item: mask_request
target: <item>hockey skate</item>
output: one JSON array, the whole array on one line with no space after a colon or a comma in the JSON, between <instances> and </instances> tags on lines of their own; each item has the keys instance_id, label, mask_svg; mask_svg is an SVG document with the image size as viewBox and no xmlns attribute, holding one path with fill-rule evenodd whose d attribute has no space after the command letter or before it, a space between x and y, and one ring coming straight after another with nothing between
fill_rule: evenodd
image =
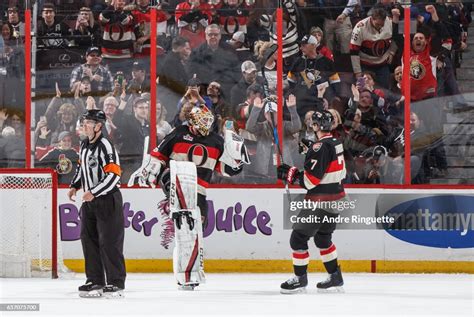
<instances>
[{"instance_id":1,"label":"hockey skate","mask_svg":"<svg viewBox=\"0 0 474 317\"><path fill-rule=\"evenodd\" d=\"M194 291L194 290L198 285L199 287L199 283L183 284L185 285L181 284L178 283L178 290L187 291Z\"/></svg>"},{"instance_id":2,"label":"hockey skate","mask_svg":"<svg viewBox=\"0 0 474 317\"><path fill-rule=\"evenodd\" d=\"M103 288L103 296L107 298L108 299L123 298L124 296L124 291L123 289L113 285L108 285Z\"/></svg>"},{"instance_id":3,"label":"hockey skate","mask_svg":"<svg viewBox=\"0 0 474 317\"><path fill-rule=\"evenodd\" d=\"M104 286L102 285L98 285L91 282L87 282L87 283L83 285L78 288L79 292L79 296L83 298L97 298L102 297L103 293L103 290Z\"/></svg>"},{"instance_id":4,"label":"hockey skate","mask_svg":"<svg viewBox=\"0 0 474 317\"><path fill-rule=\"evenodd\" d=\"M336 272L329 274L328 278L325 281L317 283L317 286L318 292L333 292L344 293L343 284L344 284L341 271L340 272L340 267L338 267Z\"/></svg>"},{"instance_id":5,"label":"hockey skate","mask_svg":"<svg viewBox=\"0 0 474 317\"><path fill-rule=\"evenodd\" d=\"M307 274L300 276L295 276L289 279L285 282L281 284L281 288L280 292L283 294L288 294L305 293L306 291L306 286L308 285Z\"/></svg>"}]
</instances>

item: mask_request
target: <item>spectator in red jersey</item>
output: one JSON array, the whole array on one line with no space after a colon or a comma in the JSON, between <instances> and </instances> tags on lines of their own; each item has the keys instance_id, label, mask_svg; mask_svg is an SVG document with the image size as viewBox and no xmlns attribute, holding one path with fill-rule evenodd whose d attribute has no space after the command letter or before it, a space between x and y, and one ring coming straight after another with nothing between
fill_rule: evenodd
<instances>
[{"instance_id":1,"label":"spectator in red jersey","mask_svg":"<svg viewBox=\"0 0 474 317\"><path fill-rule=\"evenodd\" d=\"M424 10L431 15L431 25L436 35L442 42L440 53L439 51L436 57L430 55L434 53L431 45L432 39L429 35L431 30L424 28L419 28L413 37L410 50L410 79L412 107L422 121L431 123L427 127L428 132L431 133L432 141L431 155L435 158L434 166L438 168L440 176L447 176L447 161L444 147L444 143L441 137L443 133L443 124L446 120L442 105L439 99L431 99L437 96L438 85L437 76L437 69L443 68L443 56L449 54L449 49L451 46L451 41L445 25L441 22L434 5L427 5ZM399 12L392 12L395 16ZM427 173L427 177L432 176Z\"/></svg>"},{"instance_id":2,"label":"spectator in red jersey","mask_svg":"<svg viewBox=\"0 0 474 317\"><path fill-rule=\"evenodd\" d=\"M179 35L188 38L190 42L191 48L195 48L204 43L205 41L205 29L210 23L212 18L211 7L206 3L199 0L188 0L177 5L175 14L175 18L179 29Z\"/></svg>"},{"instance_id":3,"label":"spectator in red jersey","mask_svg":"<svg viewBox=\"0 0 474 317\"><path fill-rule=\"evenodd\" d=\"M247 3L241 0L225 0L216 5L217 17L218 24L221 26L223 36L228 39L234 34L239 31L246 33L247 31L247 25L249 17L249 13L252 7L252 6L247 5Z\"/></svg>"},{"instance_id":4,"label":"spectator in red jersey","mask_svg":"<svg viewBox=\"0 0 474 317\"><path fill-rule=\"evenodd\" d=\"M103 29L102 55L106 64L109 64L109 68L112 73L115 73L120 70L127 69L128 64L123 62L123 60L133 57L133 47L135 39L135 35L133 31L133 26L134 24L133 17L130 11L125 11L126 0L113 0L113 5L108 7L100 14L99 19L103 26L104 30Z\"/></svg>"},{"instance_id":5,"label":"spectator in red jersey","mask_svg":"<svg viewBox=\"0 0 474 317\"><path fill-rule=\"evenodd\" d=\"M418 101L431 98L436 96L438 87L437 80L437 69L443 68L443 56L449 54L449 48L451 43L447 29L441 22L434 6L427 4L426 11L430 14L432 23L431 25L437 37L441 38L442 44L441 51L437 52L437 56L431 56L436 53L432 49L432 45L431 30L426 27L419 27L417 31L412 38L410 52L410 75L411 97L411 101ZM394 17L393 22L398 25L400 13L398 9L393 9L392 13ZM397 42L402 45L401 39Z\"/></svg>"}]
</instances>

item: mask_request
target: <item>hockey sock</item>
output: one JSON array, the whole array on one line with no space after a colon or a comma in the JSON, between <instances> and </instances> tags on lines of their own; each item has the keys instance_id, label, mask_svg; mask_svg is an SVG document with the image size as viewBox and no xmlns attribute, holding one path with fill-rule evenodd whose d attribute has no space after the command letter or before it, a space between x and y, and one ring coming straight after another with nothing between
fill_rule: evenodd
<instances>
[{"instance_id":1,"label":"hockey sock","mask_svg":"<svg viewBox=\"0 0 474 317\"><path fill-rule=\"evenodd\" d=\"M324 249L320 249L320 253L322 261L328 273L331 274L337 271L338 264L337 261L337 254L336 247L333 243L329 248Z\"/></svg>"},{"instance_id":2,"label":"hockey sock","mask_svg":"<svg viewBox=\"0 0 474 317\"><path fill-rule=\"evenodd\" d=\"M300 250L296 251L293 251L293 262L294 272L296 276L301 276L306 274L309 261L309 254L307 250Z\"/></svg>"}]
</instances>

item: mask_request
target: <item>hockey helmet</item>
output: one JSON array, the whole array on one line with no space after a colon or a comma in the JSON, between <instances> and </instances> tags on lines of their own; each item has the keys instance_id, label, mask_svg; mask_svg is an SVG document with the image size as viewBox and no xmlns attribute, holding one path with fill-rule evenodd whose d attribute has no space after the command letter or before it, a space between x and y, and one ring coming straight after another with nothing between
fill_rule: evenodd
<instances>
[{"instance_id":1,"label":"hockey helmet","mask_svg":"<svg viewBox=\"0 0 474 317\"><path fill-rule=\"evenodd\" d=\"M331 131L332 124L334 120L334 119L333 115L328 111L325 110L321 111L315 111L312 116L312 120L313 124L317 124L320 128L321 132L322 131L328 132Z\"/></svg>"},{"instance_id":2,"label":"hockey helmet","mask_svg":"<svg viewBox=\"0 0 474 317\"><path fill-rule=\"evenodd\" d=\"M97 122L105 123L106 121L106 117L105 113L101 110L97 109L89 109L91 110L87 110L82 116L81 119L84 120L84 119L93 120Z\"/></svg>"},{"instance_id":3,"label":"hockey helmet","mask_svg":"<svg viewBox=\"0 0 474 317\"><path fill-rule=\"evenodd\" d=\"M210 110L208 109L206 105L202 104L200 106L196 106L192 108L191 112L189 114L189 124L203 136L207 136L209 133L211 128L214 121L214 116Z\"/></svg>"}]
</instances>

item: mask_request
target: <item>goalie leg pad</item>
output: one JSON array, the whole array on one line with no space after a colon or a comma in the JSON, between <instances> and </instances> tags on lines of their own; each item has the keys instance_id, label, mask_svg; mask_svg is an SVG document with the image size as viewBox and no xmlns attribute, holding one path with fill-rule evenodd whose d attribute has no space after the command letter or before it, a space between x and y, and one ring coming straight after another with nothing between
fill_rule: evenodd
<instances>
[{"instance_id":1,"label":"goalie leg pad","mask_svg":"<svg viewBox=\"0 0 474 317\"><path fill-rule=\"evenodd\" d=\"M174 221L175 231L175 247L173 251L173 268L176 279L180 285L197 285L205 282L203 251L203 238L201 218L201 214L198 209L197 188L197 179L196 166L190 162L182 162L170 161L170 211L171 217Z\"/></svg>"}]
</instances>

